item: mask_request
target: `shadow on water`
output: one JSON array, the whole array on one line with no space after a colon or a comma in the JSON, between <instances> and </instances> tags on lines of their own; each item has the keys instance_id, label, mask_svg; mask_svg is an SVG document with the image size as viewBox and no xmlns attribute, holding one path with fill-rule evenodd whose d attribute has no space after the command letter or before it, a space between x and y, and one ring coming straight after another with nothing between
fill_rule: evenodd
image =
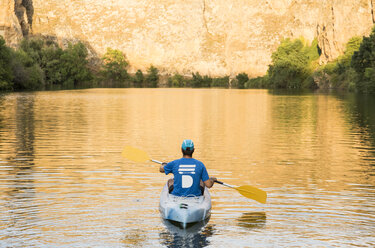
<instances>
[{"instance_id":1,"label":"shadow on water","mask_svg":"<svg viewBox=\"0 0 375 248\"><path fill-rule=\"evenodd\" d=\"M246 212L248 213L243 213L237 220L237 222L238 226L246 228L251 229L265 228L266 224L266 213L264 212Z\"/></svg>"},{"instance_id":2,"label":"shadow on water","mask_svg":"<svg viewBox=\"0 0 375 248\"><path fill-rule=\"evenodd\" d=\"M207 247L210 243L208 239L210 237L213 235L215 230L213 225L207 224L210 219L188 226L185 230L178 224L165 220L163 220L164 225L166 226L166 230L160 233L160 240L161 244L167 247L171 247L175 248L180 247Z\"/></svg>"},{"instance_id":3,"label":"shadow on water","mask_svg":"<svg viewBox=\"0 0 375 248\"><path fill-rule=\"evenodd\" d=\"M363 147L367 147L367 152L371 154L371 158L367 162L374 166L375 164L375 159L373 159L375 156L375 95L346 94L341 95L336 95L336 97L345 102L349 120L353 126L353 130L351 131L358 133L362 139Z\"/></svg>"}]
</instances>

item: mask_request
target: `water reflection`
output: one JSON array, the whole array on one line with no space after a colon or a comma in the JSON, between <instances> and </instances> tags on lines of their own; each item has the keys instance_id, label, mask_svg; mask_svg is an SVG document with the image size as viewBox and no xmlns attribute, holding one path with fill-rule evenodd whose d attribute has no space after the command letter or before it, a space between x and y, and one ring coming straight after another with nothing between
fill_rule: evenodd
<instances>
[{"instance_id":1,"label":"water reflection","mask_svg":"<svg viewBox=\"0 0 375 248\"><path fill-rule=\"evenodd\" d=\"M95 89L89 90L6 94L0 101L0 247L83 247L116 247L120 246L141 247L165 246L170 247L231 247L234 243L238 247L268 247L276 243L279 247L302 246L324 247L373 246L374 241L375 197L374 169L375 125L374 99L352 96L337 97L327 94L312 94L296 95L270 94L261 90L150 89ZM186 136L196 140L196 157L205 162L210 174L221 178L230 184L241 185L250 184L267 191L270 199L266 205L250 201L231 189L216 187L212 188L213 214L209 224L182 230L175 226L162 224L158 214L159 193L166 179L152 163L131 163L120 156L123 147L128 144L144 149L153 158L167 161L180 156L179 144ZM180 111L191 101L193 112L188 114ZM353 232L357 238L353 241Z\"/></svg>"},{"instance_id":2,"label":"water reflection","mask_svg":"<svg viewBox=\"0 0 375 248\"><path fill-rule=\"evenodd\" d=\"M35 227L37 219L37 207L35 203L35 188L33 175L34 159L34 95L30 94L23 94L17 98L15 103L14 124L15 127L14 132L5 132L2 138L8 141L7 148L10 152L7 157L3 169L8 174L5 180L4 199L3 205L7 214L7 218L3 220L7 233L6 238L12 240L13 243L17 243L21 240L33 240L36 233L32 231ZM9 141L14 137L14 143Z\"/></svg>"},{"instance_id":3,"label":"water reflection","mask_svg":"<svg viewBox=\"0 0 375 248\"><path fill-rule=\"evenodd\" d=\"M368 159L373 157L375 154L375 109L375 96L368 95L362 96L364 95L349 94L351 95L342 96L339 98L346 99L345 103L349 112L349 117L352 122L358 126L353 130L360 134L362 139L362 143L365 149L363 154L365 155L364 159L371 163L373 165L375 165L375 159ZM370 153L370 156L367 155L367 152Z\"/></svg>"},{"instance_id":4,"label":"water reflection","mask_svg":"<svg viewBox=\"0 0 375 248\"><path fill-rule=\"evenodd\" d=\"M166 230L160 233L161 244L167 247L171 247L175 248L182 247L207 247L210 243L208 239L210 237L214 234L215 230L213 225L207 224L209 220L203 221L195 224L185 229L181 228L179 224L173 223L169 221L163 220L164 225L166 226Z\"/></svg>"},{"instance_id":5,"label":"water reflection","mask_svg":"<svg viewBox=\"0 0 375 248\"><path fill-rule=\"evenodd\" d=\"M238 226L246 228L251 229L265 228L266 224L266 213L264 212L246 212L248 213L243 213L237 220L237 222Z\"/></svg>"}]
</instances>

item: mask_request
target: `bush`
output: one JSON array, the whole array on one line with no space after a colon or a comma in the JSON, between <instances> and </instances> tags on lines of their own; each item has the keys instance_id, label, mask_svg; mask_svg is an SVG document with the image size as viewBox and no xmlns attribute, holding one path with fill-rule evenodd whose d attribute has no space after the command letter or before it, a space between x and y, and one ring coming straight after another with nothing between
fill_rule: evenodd
<instances>
[{"instance_id":1,"label":"bush","mask_svg":"<svg viewBox=\"0 0 375 248\"><path fill-rule=\"evenodd\" d=\"M311 75L313 70L312 66L312 62L320 57L320 50L315 39L309 47L306 43L303 39L297 39L293 41L285 39L278 48L277 51L272 54L272 63L267 71L269 83L271 87L278 88L298 89L303 87L303 82Z\"/></svg>"},{"instance_id":2,"label":"bush","mask_svg":"<svg viewBox=\"0 0 375 248\"><path fill-rule=\"evenodd\" d=\"M143 87L145 79L142 71L141 70L137 70L133 79L134 86L139 88Z\"/></svg>"},{"instance_id":3,"label":"bush","mask_svg":"<svg viewBox=\"0 0 375 248\"><path fill-rule=\"evenodd\" d=\"M356 71L357 75L356 87L359 92L368 93L375 93L375 26L369 37L364 37L358 51L354 52L351 62L351 67Z\"/></svg>"},{"instance_id":4,"label":"bush","mask_svg":"<svg viewBox=\"0 0 375 248\"><path fill-rule=\"evenodd\" d=\"M79 42L76 44L69 44L67 49L63 53L60 58L61 60L61 74L63 82L62 82L65 87L73 87L77 86L82 83L92 80L92 75L88 68L88 63L87 58L88 52L86 48L83 43Z\"/></svg>"},{"instance_id":5,"label":"bush","mask_svg":"<svg viewBox=\"0 0 375 248\"><path fill-rule=\"evenodd\" d=\"M41 59L40 66L44 72L45 77L46 85L50 87L55 84L59 84L60 85L63 83L64 79L61 70L62 66L61 57L63 55L64 51L56 45L45 46L41 52Z\"/></svg>"},{"instance_id":6,"label":"bush","mask_svg":"<svg viewBox=\"0 0 375 248\"><path fill-rule=\"evenodd\" d=\"M159 73L158 69L151 65L149 69L147 71L148 73L146 77L146 82L148 87L155 88L158 86L159 78L158 72Z\"/></svg>"},{"instance_id":7,"label":"bush","mask_svg":"<svg viewBox=\"0 0 375 248\"><path fill-rule=\"evenodd\" d=\"M88 81L92 79L92 75L88 68L88 62L87 60L88 52L83 43L79 42L74 45L70 43L68 44L68 48L64 50L58 47L56 42L49 40L44 40L40 38L34 38L22 40L19 51L21 55L21 50L26 54L28 58L31 58L32 63L37 65L42 70L46 85L50 87L55 84L65 87L71 88ZM37 73L38 69L35 65L31 72L34 78L33 80L37 80ZM24 62L25 62L26 57L22 55Z\"/></svg>"},{"instance_id":8,"label":"bush","mask_svg":"<svg viewBox=\"0 0 375 248\"><path fill-rule=\"evenodd\" d=\"M107 51L105 54L102 59L103 61L102 71L101 72L104 77L104 80L109 80L117 82L125 82L128 78L127 68L129 64L126 58L125 54L124 54L119 50L108 48L107 47Z\"/></svg>"},{"instance_id":9,"label":"bush","mask_svg":"<svg viewBox=\"0 0 375 248\"><path fill-rule=\"evenodd\" d=\"M211 87L221 87L228 88L229 86L229 76L224 76L226 77L214 78L212 80Z\"/></svg>"},{"instance_id":10,"label":"bush","mask_svg":"<svg viewBox=\"0 0 375 248\"><path fill-rule=\"evenodd\" d=\"M18 51L14 51L13 54L12 65L12 69L14 77L13 81L14 85L14 89L19 90L29 90L44 89L44 74L42 70L37 63L34 63L33 59L28 56L23 50L19 49Z\"/></svg>"},{"instance_id":11,"label":"bush","mask_svg":"<svg viewBox=\"0 0 375 248\"><path fill-rule=\"evenodd\" d=\"M187 85L187 81L183 76L179 74L176 74L172 76L173 77L168 78L168 86L171 87L186 87Z\"/></svg>"},{"instance_id":12,"label":"bush","mask_svg":"<svg viewBox=\"0 0 375 248\"><path fill-rule=\"evenodd\" d=\"M267 81L266 77L258 77L250 79L245 83L244 87L247 88L255 88L253 89L267 88Z\"/></svg>"},{"instance_id":13,"label":"bush","mask_svg":"<svg viewBox=\"0 0 375 248\"><path fill-rule=\"evenodd\" d=\"M206 87L210 87L212 83L212 78L206 75L202 77L199 73L198 71L196 74L192 73L191 86L195 88Z\"/></svg>"},{"instance_id":14,"label":"bush","mask_svg":"<svg viewBox=\"0 0 375 248\"><path fill-rule=\"evenodd\" d=\"M5 45L5 41L1 35L0 38L0 90L10 90L14 87L12 83L13 77L11 65L11 58L12 54L11 53L11 49L9 48Z\"/></svg>"},{"instance_id":15,"label":"bush","mask_svg":"<svg viewBox=\"0 0 375 248\"><path fill-rule=\"evenodd\" d=\"M237 82L237 86L240 90L241 89L245 88L245 84L248 80L249 82L249 78L247 74L245 73L241 73L236 76Z\"/></svg>"}]
</instances>

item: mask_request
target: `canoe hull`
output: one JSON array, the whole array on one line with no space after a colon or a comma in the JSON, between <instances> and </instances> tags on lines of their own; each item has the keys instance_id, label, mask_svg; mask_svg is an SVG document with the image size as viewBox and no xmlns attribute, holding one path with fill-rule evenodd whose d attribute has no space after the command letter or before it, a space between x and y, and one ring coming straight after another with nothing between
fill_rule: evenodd
<instances>
[{"instance_id":1,"label":"canoe hull","mask_svg":"<svg viewBox=\"0 0 375 248\"><path fill-rule=\"evenodd\" d=\"M184 227L188 224L202 221L210 217L211 213L211 198L208 189L206 188L203 196L195 197L180 197L169 194L167 183L163 188L160 199L159 210L163 219L169 220L181 223Z\"/></svg>"}]
</instances>

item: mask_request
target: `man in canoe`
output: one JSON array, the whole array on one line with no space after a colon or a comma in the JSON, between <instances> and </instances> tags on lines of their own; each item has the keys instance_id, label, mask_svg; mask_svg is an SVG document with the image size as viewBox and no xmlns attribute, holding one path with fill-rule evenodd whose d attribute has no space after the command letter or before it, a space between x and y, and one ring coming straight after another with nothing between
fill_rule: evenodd
<instances>
[{"instance_id":1,"label":"man in canoe","mask_svg":"<svg viewBox=\"0 0 375 248\"><path fill-rule=\"evenodd\" d=\"M183 157L168 163L163 163L160 167L160 172L166 174L173 173L174 177L173 179L169 179L168 182L169 192L177 196L199 196L203 194L205 186L211 189L216 179L215 177L209 177L206 168L202 162L191 157L194 151L194 144L192 140L187 139L183 141L181 148Z\"/></svg>"}]
</instances>

